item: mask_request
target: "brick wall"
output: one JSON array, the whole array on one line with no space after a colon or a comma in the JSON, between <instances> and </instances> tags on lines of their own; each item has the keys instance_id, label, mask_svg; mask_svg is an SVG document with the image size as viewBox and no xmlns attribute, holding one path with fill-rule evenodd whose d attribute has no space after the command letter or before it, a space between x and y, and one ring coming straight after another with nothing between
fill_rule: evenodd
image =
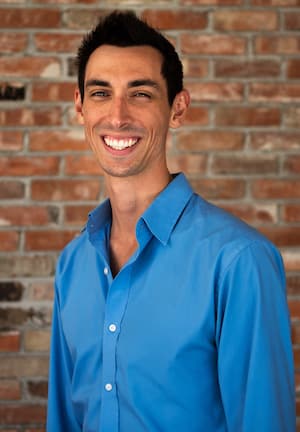
<instances>
[{"instance_id":1,"label":"brick wall","mask_svg":"<svg viewBox=\"0 0 300 432\"><path fill-rule=\"evenodd\" d=\"M44 430L48 362L49 326L51 321L52 279L58 253L83 225L88 210L97 204L104 194L101 173L83 138L82 132L75 122L72 100L74 84L74 54L81 37L95 21L95 17L114 7L134 8L166 33L176 45L183 59L187 85L193 99L186 126L169 137L169 163L172 170L184 170L199 193L231 211L259 229L278 245L282 252L286 266L296 367L300 367L300 101L300 21L299 0L126 0L122 1L104 0L3 0L0 6L0 103L1 107L0 158L0 430L39 432ZM299 389L300 375L297 371L296 380Z\"/></svg>"}]
</instances>

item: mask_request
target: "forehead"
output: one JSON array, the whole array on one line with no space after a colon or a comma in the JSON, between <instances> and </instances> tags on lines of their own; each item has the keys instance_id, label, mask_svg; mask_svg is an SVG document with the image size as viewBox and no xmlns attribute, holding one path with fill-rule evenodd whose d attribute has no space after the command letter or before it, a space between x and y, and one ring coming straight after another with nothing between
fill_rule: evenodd
<instances>
[{"instance_id":1,"label":"forehead","mask_svg":"<svg viewBox=\"0 0 300 432\"><path fill-rule=\"evenodd\" d=\"M145 78L145 77L159 80L163 80L161 72L163 59L161 53L154 48L147 46L120 47L108 45L102 45L95 50L91 55L86 66L85 76L85 80L92 78L101 78L111 80L119 77L134 79Z\"/></svg>"}]
</instances>

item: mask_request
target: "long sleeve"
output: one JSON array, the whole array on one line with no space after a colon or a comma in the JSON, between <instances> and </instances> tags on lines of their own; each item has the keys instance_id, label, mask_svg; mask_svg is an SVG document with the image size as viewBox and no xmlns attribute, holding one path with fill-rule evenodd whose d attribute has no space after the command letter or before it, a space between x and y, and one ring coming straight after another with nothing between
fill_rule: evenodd
<instances>
[{"instance_id":1,"label":"long sleeve","mask_svg":"<svg viewBox=\"0 0 300 432\"><path fill-rule=\"evenodd\" d=\"M71 388L72 370L72 364L69 351L64 337L61 320L59 305L59 298L56 291L52 322L52 334L50 356L49 386L48 395L47 431L48 432L79 432L81 429L76 419L72 402Z\"/></svg>"},{"instance_id":2,"label":"long sleeve","mask_svg":"<svg viewBox=\"0 0 300 432\"><path fill-rule=\"evenodd\" d=\"M219 281L217 334L219 384L229 432L295 432L295 409L293 364L289 317L286 299L284 271L281 258L276 249L266 242L255 242L239 252L232 260Z\"/></svg>"}]
</instances>

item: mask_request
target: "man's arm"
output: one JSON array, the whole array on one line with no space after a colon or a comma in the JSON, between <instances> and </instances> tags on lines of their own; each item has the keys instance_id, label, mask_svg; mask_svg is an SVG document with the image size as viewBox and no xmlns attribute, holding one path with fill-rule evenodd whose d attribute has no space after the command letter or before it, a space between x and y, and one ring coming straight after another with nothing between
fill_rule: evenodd
<instances>
[{"instance_id":1,"label":"man's arm","mask_svg":"<svg viewBox=\"0 0 300 432\"><path fill-rule=\"evenodd\" d=\"M56 291L52 321L52 331L50 357L49 383L48 396L47 431L48 432L80 432L81 429L75 417L74 411L71 400L71 384L72 364L69 351L65 339L62 328L59 306L59 299Z\"/></svg>"},{"instance_id":2,"label":"man's arm","mask_svg":"<svg viewBox=\"0 0 300 432\"><path fill-rule=\"evenodd\" d=\"M295 432L294 374L289 317L286 299L284 270L281 258L276 249L267 243L255 242L238 253L219 280L217 331L218 367L220 388L229 432Z\"/></svg>"}]
</instances>

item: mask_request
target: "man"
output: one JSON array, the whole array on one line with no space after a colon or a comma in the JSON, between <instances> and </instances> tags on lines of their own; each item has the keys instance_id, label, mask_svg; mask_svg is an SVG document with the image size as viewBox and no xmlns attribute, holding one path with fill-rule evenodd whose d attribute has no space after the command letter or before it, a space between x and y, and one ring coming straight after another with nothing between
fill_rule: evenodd
<instances>
[{"instance_id":1,"label":"man","mask_svg":"<svg viewBox=\"0 0 300 432\"><path fill-rule=\"evenodd\" d=\"M90 214L85 230L64 249L57 267L49 385L48 432L226 432L293 432L295 428L293 368L283 265L279 254L272 244L253 229L195 194L183 174L170 175L166 161L166 139L169 128L178 128L182 124L189 102L189 96L182 84L182 66L172 45L161 35L129 12L113 12L84 38L78 53L78 88L75 94L75 105L79 122L84 126L86 137L103 171L109 198Z\"/></svg>"}]
</instances>

